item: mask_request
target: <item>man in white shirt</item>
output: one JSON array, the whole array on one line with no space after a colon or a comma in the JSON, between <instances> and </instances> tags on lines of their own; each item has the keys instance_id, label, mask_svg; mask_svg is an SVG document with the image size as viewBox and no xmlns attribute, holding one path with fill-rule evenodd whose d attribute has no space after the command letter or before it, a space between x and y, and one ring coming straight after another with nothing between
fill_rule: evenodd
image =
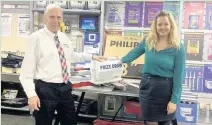
<instances>
[{"instance_id":1,"label":"man in white shirt","mask_svg":"<svg viewBox=\"0 0 212 125\"><path fill-rule=\"evenodd\" d=\"M56 109L57 111L61 125L77 125L76 120L74 102L71 91L73 87L69 81L70 71L70 63L72 62L90 60L94 59L95 60L102 61L107 58L100 56L95 56L88 54L77 53L73 51L71 44L67 36L63 33L59 31L63 16L62 9L58 6L50 3L47 7L44 13L44 18L45 28L39 30L39 31L32 33L27 41L27 48L24 59L22 65L22 71L20 75L20 80L23 87L28 97L28 101L30 110L34 112L35 117L36 125L52 125L53 116Z\"/></svg>"}]
</instances>

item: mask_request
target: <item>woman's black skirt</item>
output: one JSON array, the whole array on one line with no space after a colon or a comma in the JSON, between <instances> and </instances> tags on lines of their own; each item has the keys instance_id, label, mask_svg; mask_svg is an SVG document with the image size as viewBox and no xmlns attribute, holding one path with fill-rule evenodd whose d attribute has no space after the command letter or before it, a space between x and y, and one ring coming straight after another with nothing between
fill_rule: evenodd
<instances>
[{"instance_id":1,"label":"woman's black skirt","mask_svg":"<svg viewBox=\"0 0 212 125\"><path fill-rule=\"evenodd\" d=\"M155 76L148 74L143 74L142 77L140 85L140 89L139 96L140 100L141 112L143 120L148 121L157 122L162 121L166 121L173 120L175 117L175 113L168 115L167 112L167 107L168 103L171 99L173 84L173 78L171 78Z\"/></svg>"}]
</instances>

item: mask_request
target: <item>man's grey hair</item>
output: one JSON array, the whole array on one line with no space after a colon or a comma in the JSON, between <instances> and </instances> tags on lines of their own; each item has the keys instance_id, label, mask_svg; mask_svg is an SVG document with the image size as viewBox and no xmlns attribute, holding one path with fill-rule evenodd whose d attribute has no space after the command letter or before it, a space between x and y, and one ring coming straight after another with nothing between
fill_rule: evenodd
<instances>
[{"instance_id":1,"label":"man's grey hair","mask_svg":"<svg viewBox=\"0 0 212 125\"><path fill-rule=\"evenodd\" d=\"M46 8L44 12L44 15L46 15L49 11L50 10L54 8L57 8L61 10L62 13L62 10L60 6L56 4L49 4Z\"/></svg>"}]
</instances>

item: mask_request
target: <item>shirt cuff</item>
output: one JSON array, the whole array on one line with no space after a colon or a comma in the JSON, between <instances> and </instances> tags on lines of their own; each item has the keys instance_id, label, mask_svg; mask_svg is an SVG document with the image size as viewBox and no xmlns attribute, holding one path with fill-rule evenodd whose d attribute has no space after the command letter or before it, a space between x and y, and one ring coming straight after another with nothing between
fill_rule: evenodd
<instances>
[{"instance_id":1,"label":"shirt cuff","mask_svg":"<svg viewBox=\"0 0 212 125\"><path fill-rule=\"evenodd\" d=\"M28 98L30 98L38 95L37 94L35 91L36 90L31 90L29 91L25 91Z\"/></svg>"},{"instance_id":2,"label":"shirt cuff","mask_svg":"<svg viewBox=\"0 0 212 125\"><path fill-rule=\"evenodd\" d=\"M178 104L178 100L176 96L177 95L172 95L171 100L172 103L177 104Z\"/></svg>"},{"instance_id":3,"label":"shirt cuff","mask_svg":"<svg viewBox=\"0 0 212 125\"><path fill-rule=\"evenodd\" d=\"M91 54L84 54L84 55L86 58L86 60L92 60L93 59L93 55Z\"/></svg>"},{"instance_id":4,"label":"shirt cuff","mask_svg":"<svg viewBox=\"0 0 212 125\"><path fill-rule=\"evenodd\" d=\"M122 58L119 60L123 63L125 63L125 62L124 58Z\"/></svg>"}]
</instances>

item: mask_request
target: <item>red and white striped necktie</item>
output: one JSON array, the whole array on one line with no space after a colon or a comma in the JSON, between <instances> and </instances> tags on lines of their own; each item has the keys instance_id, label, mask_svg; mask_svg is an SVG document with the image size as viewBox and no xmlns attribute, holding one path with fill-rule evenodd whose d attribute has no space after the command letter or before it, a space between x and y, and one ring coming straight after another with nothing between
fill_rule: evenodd
<instances>
[{"instance_id":1,"label":"red and white striped necktie","mask_svg":"<svg viewBox=\"0 0 212 125\"><path fill-rule=\"evenodd\" d=\"M62 47L58 38L58 36L56 36L54 37L56 44L56 46L58 50L60 60L62 69L63 82L66 83L68 83L69 79L69 75L68 71L67 64L65 56L65 54Z\"/></svg>"}]
</instances>

